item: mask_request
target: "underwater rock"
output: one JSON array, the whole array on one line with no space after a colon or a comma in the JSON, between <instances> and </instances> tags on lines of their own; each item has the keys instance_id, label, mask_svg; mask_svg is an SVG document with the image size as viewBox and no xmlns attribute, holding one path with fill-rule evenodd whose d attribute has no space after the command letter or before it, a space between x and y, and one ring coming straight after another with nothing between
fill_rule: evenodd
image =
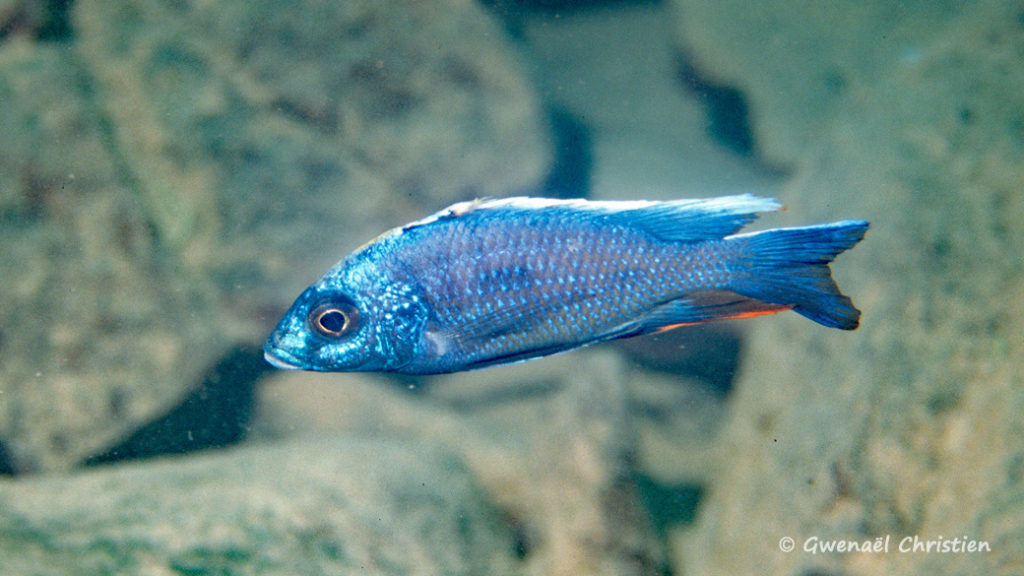
<instances>
[{"instance_id":1,"label":"underwater rock","mask_svg":"<svg viewBox=\"0 0 1024 576\"><path fill-rule=\"evenodd\" d=\"M631 369L628 376L630 389L630 419L636 432L635 465L638 471L664 487L685 485L702 487L715 477L714 468L717 464L715 439L721 428L728 410L727 399L710 388L708 382L690 376L652 372L640 369ZM683 511L670 510L662 511L674 516Z\"/></svg>"},{"instance_id":2,"label":"underwater rock","mask_svg":"<svg viewBox=\"0 0 1024 576\"><path fill-rule=\"evenodd\" d=\"M518 574L514 535L503 514L486 498L457 458L429 443L365 438L321 437L279 445L256 445L233 451L133 465L100 468L70 476L39 476L17 480L0 480L0 571L4 574L255 574L296 576L324 574L441 575Z\"/></svg>"},{"instance_id":3,"label":"underwater rock","mask_svg":"<svg viewBox=\"0 0 1024 576\"><path fill-rule=\"evenodd\" d=\"M432 378L425 389L404 390L380 375L287 373L271 378L261 392L257 435L292 436L343 430L349 433L379 432L428 439L456 451L489 493L513 517L522 539L522 551L527 573L548 575L603 574L620 576L661 574L665 556L650 519L639 498L634 461L638 444L631 413L630 373L614 352L590 350L515 365Z\"/></svg>"},{"instance_id":4,"label":"underwater rock","mask_svg":"<svg viewBox=\"0 0 1024 576\"><path fill-rule=\"evenodd\" d=\"M550 424L533 427L521 455L522 483L507 494L538 537L532 542L536 549L529 573L548 576L598 575L617 576L656 576L664 573L664 550L641 500L633 465L637 441L631 420L628 382L623 362L614 355L594 353L577 359L582 362L565 378L566 386L538 414Z\"/></svg>"},{"instance_id":5,"label":"underwater rock","mask_svg":"<svg viewBox=\"0 0 1024 576\"><path fill-rule=\"evenodd\" d=\"M701 0L673 0L681 52L686 65L714 84L736 88L749 99L757 155L770 164L789 166L803 159L830 125L822 120L830 117L839 101L869 87L887 73L892 62L915 57L922 41L927 41L934 30L964 7L960 2L924 0L901 2L811 3L796 1L751 4L740 0L705 2Z\"/></svg>"},{"instance_id":6,"label":"underwater rock","mask_svg":"<svg viewBox=\"0 0 1024 576\"><path fill-rule=\"evenodd\" d=\"M689 574L734 573L800 574L807 570L839 574L1020 574L1024 569L1019 543L1024 539L1024 446L1020 423L1024 400L1019 374L1024 373L1024 267L1024 194L1024 12L1009 2L973 3L940 21L928 9L903 24L918 33L921 41L874 63L879 72L817 114L807 106L804 120L789 127L790 106L776 107L759 93L790 94L788 79L758 70L765 39L748 38L743 52L737 46L717 56L736 79L758 84L751 101L781 142L808 139L804 125L817 124L822 134L804 146L779 146L802 168L781 196L793 221L838 216L870 219L873 227L859 251L839 259L834 274L865 312L858 332L831 335L786 316L760 324L746 347L747 367L735 387L731 417L723 429L718 474L693 531L676 536L677 555ZM800 12L777 8L769 34L777 38L816 36L829 45L834 26L815 26ZM891 536L890 552L811 555L802 548L809 537L861 542ZM958 539L988 543L989 552L901 553L896 549L904 537ZM834 53L828 46L811 54L794 44L791 56L797 62ZM889 4L857 6L884 23ZM788 554L778 548L781 537L794 538L796 549ZM770 46L779 62L791 59L778 43ZM880 36L877 29L864 27L863 43ZM705 38L728 31L709 22ZM796 89L794 101L808 97Z\"/></svg>"},{"instance_id":7,"label":"underwater rock","mask_svg":"<svg viewBox=\"0 0 1024 576\"><path fill-rule=\"evenodd\" d=\"M699 102L679 87L674 68L674 28L669 8L660 2L641 2L582 10L545 18L536 16L526 19L524 50L530 55L538 85L543 96L575 119L587 130L589 198L607 200L637 199L660 200L707 197L764 189L773 183L773 177L703 136L709 121Z\"/></svg>"},{"instance_id":8,"label":"underwater rock","mask_svg":"<svg viewBox=\"0 0 1024 576\"><path fill-rule=\"evenodd\" d=\"M86 96L88 76L63 47L16 40L0 44L0 211L0 433L12 473L67 468L106 446L179 399L229 343L217 325L193 319L213 307L195 281L173 261L164 258L153 239L151 224L133 189L118 173L118 160L107 147L99 116Z\"/></svg>"},{"instance_id":9,"label":"underwater rock","mask_svg":"<svg viewBox=\"0 0 1024 576\"><path fill-rule=\"evenodd\" d=\"M0 208L3 267L0 284L0 440L14 472L69 468L98 453L186 399L223 355L242 344L259 344L297 292L338 258L385 229L428 213L457 199L518 191L543 181L551 155L541 108L500 29L481 8L467 0L360 2L314 1L290 11L273 2L82 1L72 4L72 42L41 42L26 32L0 38Z\"/></svg>"},{"instance_id":10,"label":"underwater rock","mask_svg":"<svg viewBox=\"0 0 1024 576\"><path fill-rule=\"evenodd\" d=\"M36 0L0 0L0 38L21 35L30 35L37 34L40 28L44 25L46 18L46 7L43 1Z\"/></svg>"},{"instance_id":11,"label":"underwater rock","mask_svg":"<svg viewBox=\"0 0 1024 576\"><path fill-rule=\"evenodd\" d=\"M312 1L290 11L271 1L190 2L121 0L76 2L75 21L81 30L80 54L96 76L101 105L111 118L115 141L137 183L160 237L192 265L214 264L216 277L229 289L239 282L256 289L294 289L294 278L316 276L323 266L393 225L456 201L480 195L499 195L531 187L544 179L551 155L539 105L498 25L470 0ZM319 262L308 270L296 266L305 261Z\"/></svg>"}]
</instances>

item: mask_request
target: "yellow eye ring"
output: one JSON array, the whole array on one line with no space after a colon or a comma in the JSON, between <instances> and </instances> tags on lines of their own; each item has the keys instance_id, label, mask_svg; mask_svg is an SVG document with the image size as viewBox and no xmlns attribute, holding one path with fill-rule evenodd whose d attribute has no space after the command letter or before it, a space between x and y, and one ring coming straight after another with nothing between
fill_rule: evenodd
<instances>
[{"instance_id":1,"label":"yellow eye ring","mask_svg":"<svg viewBox=\"0 0 1024 576\"><path fill-rule=\"evenodd\" d=\"M313 331L326 338L340 338L355 329L358 321L358 310L350 303L332 303L319 304L308 316L308 322Z\"/></svg>"}]
</instances>

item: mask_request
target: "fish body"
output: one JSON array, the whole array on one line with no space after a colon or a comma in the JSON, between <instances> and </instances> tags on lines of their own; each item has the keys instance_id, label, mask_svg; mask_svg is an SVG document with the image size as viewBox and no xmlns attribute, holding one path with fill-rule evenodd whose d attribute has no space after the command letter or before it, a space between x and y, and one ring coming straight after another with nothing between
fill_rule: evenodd
<instances>
[{"instance_id":1,"label":"fish body","mask_svg":"<svg viewBox=\"0 0 1024 576\"><path fill-rule=\"evenodd\" d=\"M757 213L779 208L774 200L744 195L713 199L660 202L605 202L520 198L464 202L387 233L345 258L298 298L265 343L265 358L276 367L325 371L384 371L417 374L454 372L526 360L616 338L629 337L712 320L752 316L791 309L823 325L843 329L856 329L860 313L834 283L828 263L863 238L869 223L851 220L822 225L737 234Z\"/></svg>"}]
</instances>

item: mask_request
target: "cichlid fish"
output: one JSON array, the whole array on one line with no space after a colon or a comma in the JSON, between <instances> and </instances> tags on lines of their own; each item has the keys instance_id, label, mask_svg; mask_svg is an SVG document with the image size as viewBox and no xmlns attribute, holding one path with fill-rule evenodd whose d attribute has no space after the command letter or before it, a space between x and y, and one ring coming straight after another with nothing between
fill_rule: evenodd
<instances>
[{"instance_id":1,"label":"cichlid fish","mask_svg":"<svg viewBox=\"0 0 1024 576\"><path fill-rule=\"evenodd\" d=\"M384 234L347 257L299 296L265 343L266 361L279 368L330 371L384 371L419 374L445 373L510 363L566 351L597 342L640 335L713 320L748 317L791 309L825 326L850 330L858 326L860 313L834 283L828 263L862 239L870 224L852 220L820 225L736 234L760 212L780 208L775 200L745 195L701 200L651 201L598 201L513 198L464 202Z\"/></svg>"}]
</instances>

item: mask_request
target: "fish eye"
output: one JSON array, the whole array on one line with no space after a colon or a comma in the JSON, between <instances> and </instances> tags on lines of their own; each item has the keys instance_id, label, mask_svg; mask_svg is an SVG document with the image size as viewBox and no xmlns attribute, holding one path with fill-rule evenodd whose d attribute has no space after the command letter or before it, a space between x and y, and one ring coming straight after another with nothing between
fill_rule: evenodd
<instances>
[{"instance_id":1,"label":"fish eye","mask_svg":"<svg viewBox=\"0 0 1024 576\"><path fill-rule=\"evenodd\" d=\"M358 310L351 302L326 302L314 308L308 317L308 322L313 331L326 338L339 338L356 329L358 324Z\"/></svg>"}]
</instances>

